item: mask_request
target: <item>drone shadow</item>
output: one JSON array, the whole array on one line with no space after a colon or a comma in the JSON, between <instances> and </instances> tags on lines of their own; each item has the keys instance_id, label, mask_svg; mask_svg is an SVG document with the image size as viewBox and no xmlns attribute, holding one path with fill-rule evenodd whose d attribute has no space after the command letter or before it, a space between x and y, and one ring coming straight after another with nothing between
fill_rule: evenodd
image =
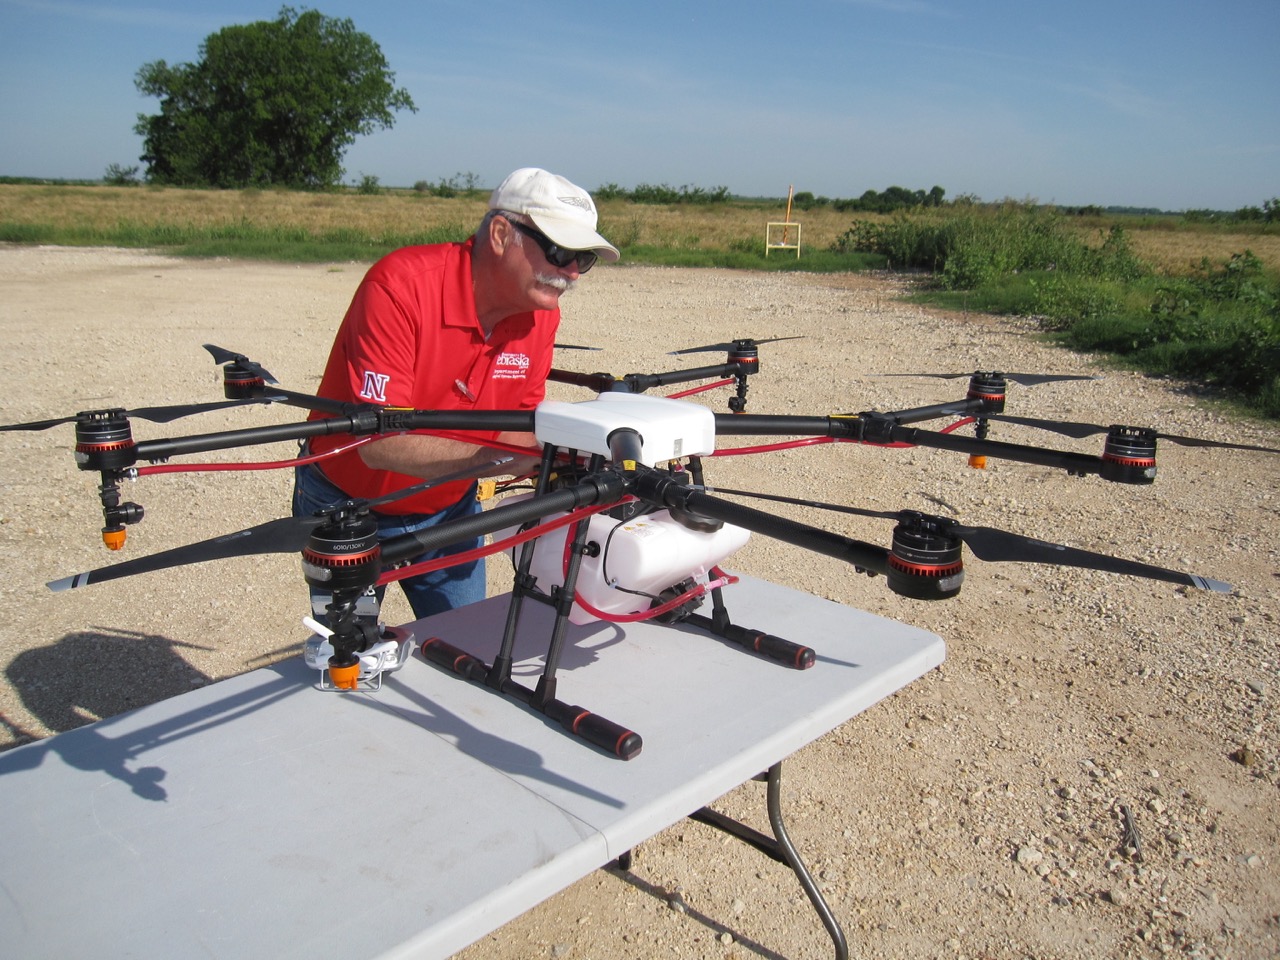
<instances>
[{"instance_id":1,"label":"drone shadow","mask_svg":"<svg viewBox=\"0 0 1280 960\"><path fill-rule=\"evenodd\" d=\"M235 720L293 694L313 692L310 685L299 683L295 671L286 671L262 684L198 706L123 735L113 737L114 718L148 705L180 696L212 681L176 653L182 644L159 635L99 628L70 634L51 646L24 651L13 660L5 672L29 712L57 735L44 738L4 718L21 748L0 752L0 775L37 768L53 753L69 767L88 772L101 772L128 785L142 799L165 802L169 795L163 785L167 773L162 767L138 765L148 751ZM618 808L621 802L547 770L537 752L478 729L391 676L386 681L420 709L401 711L403 719L454 743L461 752L509 773L529 776ZM565 659L582 667L596 659L593 648L570 653ZM147 685L139 684L139 668L145 663ZM527 711L542 722L557 726L539 714Z\"/></svg>"},{"instance_id":2,"label":"drone shadow","mask_svg":"<svg viewBox=\"0 0 1280 960\"><path fill-rule=\"evenodd\" d=\"M89 695L60 699L47 715L58 719L73 718L73 728L34 743L0 754L0 775L39 768L48 754L56 754L67 766L88 772L102 772L126 784L139 798L164 802L169 795L161 784L167 774L163 768L155 766L134 767L134 763L148 752L178 740L233 721L306 689L285 675L261 685L230 695L214 703L202 702L188 710L117 737L110 734L119 717L110 717L94 723L82 713L84 703L90 702L99 707L116 702ZM158 696L146 698L149 703L191 691L189 680L183 689L157 690ZM128 647L134 655L140 652L138 647ZM137 707L145 704L133 703L126 706Z\"/></svg>"},{"instance_id":3,"label":"drone shadow","mask_svg":"<svg viewBox=\"0 0 1280 960\"><path fill-rule=\"evenodd\" d=\"M6 670L7 679L19 695L26 709L51 731L61 733L184 693L210 682L210 678L194 668L176 652L181 647L201 649L160 635L98 627L69 634L53 645L24 650L13 659ZM39 738L22 731L20 742Z\"/></svg>"},{"instance_id":4,"label":"drone shadow","mask_svg":"<svg viewBox=\"0 0 1280 960\"><path fill-rule=\"evenodd\" d=\"M512 676L518 679L535 678L543 671L554 618L553 612L545 604L529 601L525 605L512 650L513 659ZM556 673L578 671L599 661L601 652L626 640L625 631L618 625L600 620L584 625L569 624ZM478 629L470 622L436 624L433 634L489 664L500 650L504 622L496 620Z\"/></svg>"},{"instance_id":5,"label":"drone shadow","mask_svg":"<svg viewBox=\"0 0 1280 960\"><path fill-rule=\"evenodd\" d=\"M528 777L615 808L625 806L619 799L592 789L579 782L547 769L539 753L510 739L481 731L429 697L396 677L389 677L384 682L386 686L395 688L400 695L418 707L416 711L399 710L401 715L423 729L451 743L461 753L508 774ZM512 700L502 698L514 708L528 714L529 719L541 722L559 735L566 735L558 724ZM455 682L466 683L459 677Z\"/></svg>"}]
</instances>

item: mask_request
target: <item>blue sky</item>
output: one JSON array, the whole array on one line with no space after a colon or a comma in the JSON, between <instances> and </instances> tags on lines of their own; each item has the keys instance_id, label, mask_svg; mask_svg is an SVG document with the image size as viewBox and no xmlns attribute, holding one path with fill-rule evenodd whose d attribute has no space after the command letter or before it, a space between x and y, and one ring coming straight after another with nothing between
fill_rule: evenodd
<instances>
[{"instance_id":1,"label":"blue sky","mask_svg":"<svg viewBox=\"0 0 1280 960\"><path fill-rule=\"evenodd\" d=\"M348 182L367 174L395 187L471 172L488 186L519 165L545 166L593 190L602 183L725 186L734 194L784 196L789 186L836 198L894 185L995 199L1030 198L1048 203L1236 209L1280 194L1280 1L1121 0L1042 3L1035 0L696 0L583 3L435 0L377 4L327 0L293 5L351 21L380 44L399 85L409 89L419 112L398 114L395 128L360 138L345 156ZM194 62L202 40L222 27L275 17L282 4L244 0L133 3L123 0L0 0L0 175L98 179L109 164L136 165L142 141L131 131L139 113L155 113L158 102L137 94L133 78L144 62Z\"/></svg>"}]
</instances>

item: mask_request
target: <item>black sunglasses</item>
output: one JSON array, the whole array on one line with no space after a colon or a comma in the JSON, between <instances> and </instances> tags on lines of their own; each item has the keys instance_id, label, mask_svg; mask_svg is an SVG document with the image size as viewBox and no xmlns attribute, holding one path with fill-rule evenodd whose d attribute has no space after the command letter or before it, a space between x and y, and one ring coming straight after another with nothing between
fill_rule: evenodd
<instances>
[{"instance_id":1,"label":"black sunglasses","mask_svg":"<svg viewBox=\"0 0 1280 960\"><path fill-rule=\"evenodd\" d=\"M521 233L534 241L539 247L549 264L558 268L564 268L576 261L579 273L586 273L598 261L598 254L588 250L573 250L561 247L539 231L517 222L507 221Z\"/></svg>"}]
</instances>

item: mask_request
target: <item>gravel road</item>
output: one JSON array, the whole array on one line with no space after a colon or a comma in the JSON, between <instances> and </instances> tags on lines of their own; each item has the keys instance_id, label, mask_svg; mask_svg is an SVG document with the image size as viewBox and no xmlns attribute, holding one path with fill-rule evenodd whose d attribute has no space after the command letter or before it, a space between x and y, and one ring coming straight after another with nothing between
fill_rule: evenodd
<instances>
[{"instance_id":1,"label":"gravel road","mask_svg":"<svg viewBox=\"0 0 1280 960\"><path fill-rule=\"evenodd\" d=\"M1276 957L1280 949L1280 731L1280 498L1276 455L1162 444L1155 485L1128 486L1002 460L975 471L957 453L830 444L710 464L709 482L887 510L910 508L1224 580L1236 587L1229 595L1079 569L968 560L963 593L944 604L905 600L835 562L757 537L726 566L935 631L949 644L944 666L793 757L783 785L791 828L859 956L922 958ZM882 374L986 370L1101 375L1101 379L1009 388L1011 415L1153 426L1168 434L1280 447L1280 429L1230 420L1175 382L1146 379L1040 343L1030 322L929 312L898 299L909 280L890 276L793 276L625 266L597 268L565 301L561 341L602 348L559 358L567 369L648 372L715 361L664 352L737 337L804 336L761 348L762 372L751 381L751 412L818 414L901 409L960 398L967 381ZM71 428L0 434L0 662L0 749L74 727L297 653L303 585L290 556L201 565L54 596L44 582L106 563L95 477L74 467ZM219 399L220 373L200 345L209 341L255 357L292 390L314 389L335 328L366 265L288 265L182 260L122 250L0 246L3 417L8 424L112 406L131 407ZM786 869L696 823L683 823L640 847L631 876L600 870L463 952L472 958L827 957L831 945ZM286 513L289 477L273 472L146 477L125 492L147 510L125 549L136 556L260 523ZM135 422L139 439L297 420L297 411L254 408L164 426ZM887 522L779 506L780 512L871 542L888 544ZM1102 444L996 423L993 438L1098 454ZM724 812L764 826L761 785L748 783L718 802ZM277 445L204 458L259 460L289 455ZM388 622L410 619L396 596L385 607Z\"/></svg>"}]
</instances>

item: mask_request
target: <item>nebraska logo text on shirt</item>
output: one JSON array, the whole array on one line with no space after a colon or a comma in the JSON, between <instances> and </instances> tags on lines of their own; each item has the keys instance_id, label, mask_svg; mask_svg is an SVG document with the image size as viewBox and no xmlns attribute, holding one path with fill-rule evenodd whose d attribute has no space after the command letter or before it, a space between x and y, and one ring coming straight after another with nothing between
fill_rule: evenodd
<instances>
[{"instance_id":1,"label":"nebraska logo text on shirt","mask_svg":"<svg viewBox=\"0 0 1280 960\"><path fill-rule=\"evenodd\" d=\"M514 352L503 352L498 357L495 363L492 376L493 379L526 379L531 360L526 354Z\"/></svg>"},{"instance_id":2,"label":"nebraska logo text on shirt","mask_svg":"<svg viewBox=\"0 0 1280 960\"><path fill-rule=\"evenodd\" d=\"M386 388L390 378L389 375L365 371L363 375L363 384L359 395L360 399L381 403L386 403Z\"/></svg>"}]
</instances>

